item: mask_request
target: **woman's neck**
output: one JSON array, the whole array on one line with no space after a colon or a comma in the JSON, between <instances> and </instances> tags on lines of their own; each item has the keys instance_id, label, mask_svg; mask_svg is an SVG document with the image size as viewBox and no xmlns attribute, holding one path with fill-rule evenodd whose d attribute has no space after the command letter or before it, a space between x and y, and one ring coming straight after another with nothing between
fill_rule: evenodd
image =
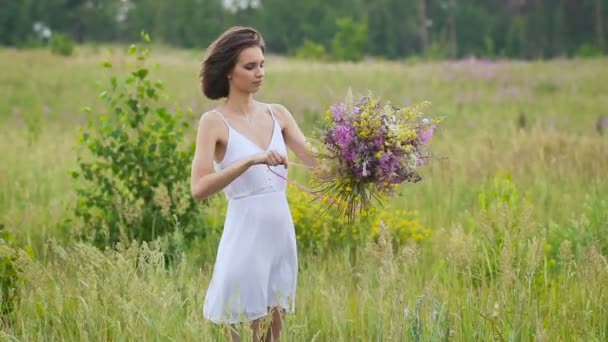
<instances>
[{"instance_id":1,"label":"woman's neck","mask_svg":"<svg viewBox=\"0 0 608 342\"><path fill-rule=\"evenodd\" d=\"M237 115L248 115L252 113L255 107L255 100L252 93L245 93L231 92L226 101L224 105L228 110Z\"/></svg>"}]
</instances>

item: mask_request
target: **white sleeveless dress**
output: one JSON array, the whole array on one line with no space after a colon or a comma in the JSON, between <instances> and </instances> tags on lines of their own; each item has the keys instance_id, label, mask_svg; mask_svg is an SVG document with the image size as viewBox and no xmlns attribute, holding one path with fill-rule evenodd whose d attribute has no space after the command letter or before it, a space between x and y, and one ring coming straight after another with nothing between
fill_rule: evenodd
<instances>
[{"instance_id":1,"label":"white sleeveless dress","mask_svg":"<svg viewBox=\"0 0 608 342\"><path fill-rule=\"evenodd\" d=\"M254 320L268 314L268 307L280 307L289 312L295 312L295 297L298 267L295 231L286 196L286 181L271 172L266 164L251 167L223 189L228 201L226 217L211 281L206 293L203 309L204 318L216 323L232 323ZM228 139L224 158L219 164L214 162L215 170L221 170L248 156L270 150L275 150L286 156L287 151L280 127L270 107L266 106L274 122L272 134L269 144L264 150L230 126L221 113L216 111L228 126ZM270 168L287 178L287 170L282 165Z\"/></svg>"}]
</instances>

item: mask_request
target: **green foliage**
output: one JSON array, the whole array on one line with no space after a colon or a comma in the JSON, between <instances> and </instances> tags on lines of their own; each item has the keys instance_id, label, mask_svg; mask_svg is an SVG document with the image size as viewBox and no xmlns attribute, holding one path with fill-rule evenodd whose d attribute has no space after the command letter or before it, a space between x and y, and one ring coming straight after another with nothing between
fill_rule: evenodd
<instances>
[{"instance_id":1,"label":"green foliage","mask_svg":"<svg viewBox=\"0 0 608 342\"><path fill-rule=\"evenodd\" d=\"M32 256L32 251L28 248L28 253L15 246L15 240L13 235L6 231L4 225L0 223L0 327L5 319L10 319L10 315L14 309L16 301L18 297L18 287L24 280L22 267L24 259Z\"/></svg>"},{"instance_id":2,"label":"green foliage","mask_svg":"<svg viewBox=\"0 0 608 342\"><path fill-rule=\"evenodd\" d=\"M367 53L393 59L423 54L420 38L419 0L340 0L332 1L312 0L301 2L278 0L227 2L216 0L177 0L170 2L159 0L140 0L136 2L107 0L85 1L29 1L6 2L0 15L0 45L29 46L41 41L31 39L33 25L38 22L48 25L53 32L69 34L78 42L100 42L134 40L142 28L149 29L160 41L187 48L205 48L226 28L233 25L254 26L262 31L269 49L274 53L293 53L307 38L330 49L337 26L334 18L349 17L366 24ZM442 0L438 1L426 1L429 40L454 43L454 51L461 56L475 55L488 57L504 54L510 57L549 57L575 54L581 44L597 40L598 25L605 25L606 20L597 20L595 7L601 0L581 0L578 7L567 1L472 1ZM604 12L608 5L604 0Z\"/></svg>"},{"instance_id":3,"label":"green foliage","mask_svg":"<svg viewBox=\"0 0 608 342\"><path fill-rule=\"evenodd\" d=\"M456 6L455 24L458 37L458 52L461 56L474 55L480 56L485 54L486 46L486 37L492 34L493 27L494 23L488 9L481 6L472 5L463 3Z\"/></svg>"},{"instance_id":4,"label":"green foliage","mask_svg":"<svg viewBox=\"0 0 608 342\"><path fill-rule=\"evenodd\" d=\"M296 50L295 55L297 58L315 60L322 60L326 58L326 52L325 48L322 44L316 43L308 39L305 39L301 46Z\"/></svg>"},{"instance_id":5,"label":"green foliage","mask_svg":"<svg viewBox=\"0 0 608 342\"><path fill-rule=\"evenodd\" d=\"M4 230L4 225L0 224L0 306L0 314L4 316L10 313L13 309L14 302L16 291L16 284L19 278L19 273L13 264L14 258L14 251L11 245L15 238L9 233Z\"/></svg>"},{"instance_id":6,"label":"green foliage","mask_svg":"<svg viewBox=\"0 0 608 342\"><path fill-rule=\"evenodd\" d=\"M40 113L30 113L29 115L25 116L24 121L28 134L28 145L31 145L37 141L38 141L44 125Z\"/></svg>"},{"instance_id":7,"label":"green foliage","mask_svg":"<svg viewBox=\"0 0 608 342\"><path fill-rule=\"evenodd\" d=\"M506 51L509 56L522 56L525 50L526 44L526 22L524 17L520 16L513 18L509 25L508 30L506 36Z\"/></svg>"},{"instance_id":8,"label":"green foliage","mask_svg":"<svg viewBox=\"0 0 608 342\"><path fill-rule=\"evenodd\" d=\"M549 227L551 253L554 258L558 258L562 244L566 242L571 245L571 252L581 257L589 246L595 246L602 255L608 255L608 236L605 231L608 227L608 202L604 196L598 192L594 192L587 195L584 201L584 211L571 216L569 224L559 226L554 222L550 222Z\"/></svg>"},{"instance_id":9,"label":"green foliage","mask_svg":"<svg viewBox=\"0 0 608 342\"><path fill-rule=\"evenodd\" d=\"M44 48L48 47L48 41L43 40L43 39L32 37L28 37L28 38L24 40L19 42L18 47L18 48L23 49L29 49Z\"/></svg>"},{"instance_id":10,"label":"green foliage","mask_svg":"<svg viewBox=\"0 0 608 342\"><path fill-rule=\"evenodd\" d=\"M283 335L286 341L393 341L450 339L455 341L498 340L594 341L608 341L608 322L606 315L608 273L606 251L599 248L606 240L608 183L604 180L608 164L608 139L595 133L595 123L606 104L600 94L608 91L606 59L539 61L534 63L469 61L407 65L379 61L367 67L342 63L326 63L309 68L289 59L279 59L264 92L269 99L281 99L300 122L312 122L348 87L377 89L396 102L432 98L453 119L433 145L441 159L424 167L425 181L405 189L386 209L387 215L403 210L419 209L421 222L433 232L423 243L403 245L396 253L378 240L372 254L362 254L352 264L351 251L341 242L322 254L311 253L299 239L299 269L296 313L285 316ZM0 140L3 158L0 166L0 219L13 234L18 246L31 241L38 259L24 266L21 256L11 264L23 272L11 315L13 324L1 325L1 338L26 341L47 340L180 340L187 341L228 340L224 329L201 319L202 287L209 282L225 209L223 201L203 208L205 236L189 246L187 257L174 264L165 264L167 250L159 243L124 244L122 248L103 250L65 239L77 225L65 224L66 232L52 224L69 215L67 203L76 203L67 170L74 168L73 145L74 109L93 102L97 91L90 85L102 78L93 58L85 58L76 63L65 63L43 51L17 51L6 49L0 51L4 87L0 93L7 94ZM178 103L200 103L200 95L193 91L193 69L200 61L193 51L167 49L160 59L166 89ZM295 205L290 192L290 207L306 206L295 232L299 233L312 226L305 222L326 221L308 204L313 197L303 193L301 203ZM28 146L28 132L20 116L40 111L44 123L40 138ZM513 102L513 98L497 94L504 85L534 92ZM512 128L520 108L532 122L525 131ZM290 166L290 179L304 183L307 171ZM123 53L112 53L110 62L121 70L126 59ZM498 169L513 175L511 181L499 176L496 189L493 178ZM184 229L169 235L178 245ZM38 81L22 76L28 74L40 75ZM472 212L470 223L460 214ZM577 96L563 96L574 88ZM41 110L45 105L53 109L46 114ZM315 126L303 126L306 134ZM521 201L525 193L531 203ZM97 56L108 48L102 45Z\"/></svg>"},{"instance_id":11,"label":"green foliage","mask_svg":"<svg viewBox=\"0 0 608 342\"><path fill-rule=\"evenodd\" d=\"M332 46L331 52L333 57L336 60L359 61L363 58L365 47L367 43L367 27L365 23L358 23L349 17L338 18L336 22L338 27L338 30L333 37L331 46Z\"/></svg>"},{"instance_id":12,"label":"green foliage","mask_svg":"<svg viewBox=\"0 0 608 342\"><path fill-rule=\"evenodd\" d=\"M521 196L516 186L512 181L512 176L509 174L504 174L494 178L491 187L482 191L478 195L478 203L480 208L484 210L489 210L493 205L504 204L512 209L519 205L521 200Z\"/></svg>"},{"instance_id":13,"label":"green foliage","mask_svg":"<svg viewBox=\"0 0 608 342\"><path fill-rule=\"evenodd\" d=\"M167 236L169 245L185 241L194 236L204 235L203 227L200 223L200 209L190 194L189 179L190 164L194 145L182 146L184 131L190 125L181 110L170 111L161 103L162 81L151 81L146 62L150 50L132 45L128 52L135 61L124 79L115 76L111 77L108 88L100 95L106 104L105 112L95 116L81 132L79 143L89 152L78 157L79 171L73 173L74 178L83 182L77 183L78 202L74 213L84 220L83 236L89 238L98 246L108 246L122 240L150 241L159 237ZM110 62L105 62L103 67L112 68Z\"/></svg>"},{"instance_id":14,"label":"green foliage","mask_svg":"<svg viewBox=\"0 0 608 342\"><path fill-rule=\"evenodd\" d=\"M428 60L442 60L448 58L450 54L449 48L447 44L437 41L433 41L426 49L424 54L424 58Z\"/></svg>"},{"instance_id":15,"label":"green foliage","mask_svg":"<svg viewBox=\"0 0 608 342\"><path fill-rule=\"evenodd\" d=\"M290 186L288 193L289 203L295 227L298 246L304 249L316 252L326 252L347 247L357 247L371 240L375 240L379 237L380 227L385 227L398 248L412 242L419 242L428 238L431 232L419 222L418 213L414 211L382 209L359 218L356 223L349 225L345 219L339 219L336 208L328 208L326 203L316 199L310 195Z\"/></svg>"},{"instance_id":16,"label":"green foliage","mask_svg":"<svg viewBox=\"0 0 608 342\"><path fill-rule=\"evenodd\" d=\"M544 81L540 81L534 86L534 90L539 93L542 94L553 94L559 91L560 89L559 85L553 81L545 80Z\"/></svg>"},{"instance_id":17,"label":"green foliage","mask_svg":"<svg viewBox=\"0 0 608 342\"><path fill-rule=\"evenodd\" d=\"M488 57L494 57L496 53L496 45L494 40L490 34L489 33L484 36L484 55Z\"/></svg>"},{"instance_id":18,"label":"green foliage","mask_svg":"<svg viewBox=\"0 0 608 342\"><path fill-rule=\"evenodd\" d=\"M575 53L577 57L587 58L592 57L597 57L602 55L602 51L596 45L588 43L584 43L577 49L576 53Z\"/></svg>"},{"instance_id":19,"label":"green foliage","mask_svg":"<svg viewBox=\"0 0 608 342\"><path fill-rule=\"evenodd\" d=\"M74 43L71 38L66 35L59 33L54 33L50 41L50 48L52 53L55 54L65 56L71 56L74 51Z\"/></svg>"},{"instance_id":20,"label":"green foliage","mask_svg":"<svg viewBox=\"0 0 608 342\"><path fill-rule=\"evenodd\" d=\"M170 2L158 0L119 1L113 0L79 1L5 1L0 17L0 45L26 46L37 41L26 42L31 39L33 26L37 21L46 24L56 33L69 33L78 43L135 40L142 27L153 33L160 41L187 48L205 48L226 28L233 25L250 25L261 30L272 53L292 53L308 38L329 48L336 30L335 18L350 17L367 25L366 40L370 43L365 47L368 53L393 59L423 54L420 38L419 0L339 0L333 1L311 0L298 2L279 0L228 2L217 0L177 0ZM482 1L443 0L439 1L425 1L427 20L433 24L428 27L429 41L437 40L447 42L454 39L454 51L461 56L473 55L490 57L497 54L504 54L511 57L549 57L574 54L582 43L596 41L600 25L606 25L606 10L608 3L604 1L604 20L597 20L595 7L601 0L561 1L504 1L492 0Z\"/></svg>"},{"instance_id":21,"label":"green foliage","mask_svg":"<svg viewBox=\"0 0 608 342\"><path fill-rule=\"evenodd\" d=\"M480 191L478 198L480 210L471 221L473 234L478 236L474 244L475 254L470 271L475 282L494 281L500 281L501 285L507 288L512 286L516 278L529 277L529 282L538 274L541 263L545 255L546 233L538 231L531 215L532 206L520 192L508 173L494 178L492 185Z\"/></svg>"}]
</instances>

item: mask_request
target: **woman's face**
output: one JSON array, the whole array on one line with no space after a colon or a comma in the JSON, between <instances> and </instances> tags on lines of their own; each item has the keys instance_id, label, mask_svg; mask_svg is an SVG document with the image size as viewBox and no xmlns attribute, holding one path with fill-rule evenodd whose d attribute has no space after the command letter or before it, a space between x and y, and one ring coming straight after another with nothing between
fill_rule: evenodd
<instances>
[{"instance_id":1,"label":"woman's face","mask_svg":"<svg viewBox=\"0 0 608 342\"><path fill-rule=\"evenodd\" d=\"M229 75L229 81L231 86L243 92L253 93L258 91L262 84L264 75L264 56L260 47L257 46L244 49L239 55L239 56L233 70Z\"/></svg>"}]
</instances>

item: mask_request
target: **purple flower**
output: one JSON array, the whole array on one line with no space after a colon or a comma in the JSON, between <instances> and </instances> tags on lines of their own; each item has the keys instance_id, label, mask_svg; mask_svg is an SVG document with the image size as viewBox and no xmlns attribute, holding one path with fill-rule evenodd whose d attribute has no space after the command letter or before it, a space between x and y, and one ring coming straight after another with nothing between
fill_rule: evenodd
<instances>
[{"instance_id":1,"label":"purple flower","mask_svg":"<svg viewBox=\"0 0 608 342\"><path fill-rule=\"evenodd\" d=\"M345 113L346 113L346 105L342 102L334 106L331 106L332 118L335 122L339 122L343 121Z\"/></svg>"},{"instance_id":2,"label":"purple flower","mask_svg":"<svg viewBox=\"0 0 608 342\"><path fill-rule=\"evenodd\" d=\"M380 157L378 161L378 165L377 176L384 182L394 183L394 179L401 173L401 158L395 154L389 153L385 153Z\"/></svg>"},{"instance_id":3,"label":"purple flower","mask_svg":"<svg viewBox=\"0 0 608 342\"><path fill-rule=\"evenodd\" d=\"M424 165L425 163L425 162L424 158L419 157L417 160L416 165L418 167L420 167Z\"/></svg>"},{"instance_id":4,"label":"purple flower","mask_svg":"<svg viewBox=\"0 0 608 342\"><path fill-rule=\"evenodd\" d=\"M383 145L385 141L384 142L384 137L381 135L380 135L376 137L373 142L373 146L377 149L383 148L382 147Z\"/></svg>"},{"instance_id":5,"label":"purple flower","mask_svg":"<svg viewBox=\"0 0 608 342\"><path fill-rule=\"evenodd\" d=\"M346 160L348 162L352 162L355 160L356 156L356 152L352 149L350 147L346 147L346 148L342 150L342 155L345 161Z\"/></svg>"},{"instance_id":6,"label":"purple flower","mask_svg":"<svg viewBox=\"0 0 608 342\"><path fill-rule=\"evenodd\" d=\"M384 173L386 174L390 172L392 167L391 164L392 155L387 153L384 153L379 159L380 170Z\"/></svg>"},{"instance_id":7,"label":"purple flower","mask_svg":"<svg viewBox=\"0 0 608 342\"><path fill-rule=\"evenodd\" d=\"M431 126L424 130L421 130L419 133L419 138L420 142L424 144L431 140L434 131L435 125L431 125Z\"/></svg>"},{"instance_id":8,"label":"purple flower","mask_svg":"<svg viewBox=\"0 0 608 342\"><path fill-rule=\"evenodd\" d=\"M336 125L333 130L333 134L336 144L342 147L349 145L352 141L354 136L353 137L353 132L350 127L343 125Z\"/></svg>"}]
</instances>

